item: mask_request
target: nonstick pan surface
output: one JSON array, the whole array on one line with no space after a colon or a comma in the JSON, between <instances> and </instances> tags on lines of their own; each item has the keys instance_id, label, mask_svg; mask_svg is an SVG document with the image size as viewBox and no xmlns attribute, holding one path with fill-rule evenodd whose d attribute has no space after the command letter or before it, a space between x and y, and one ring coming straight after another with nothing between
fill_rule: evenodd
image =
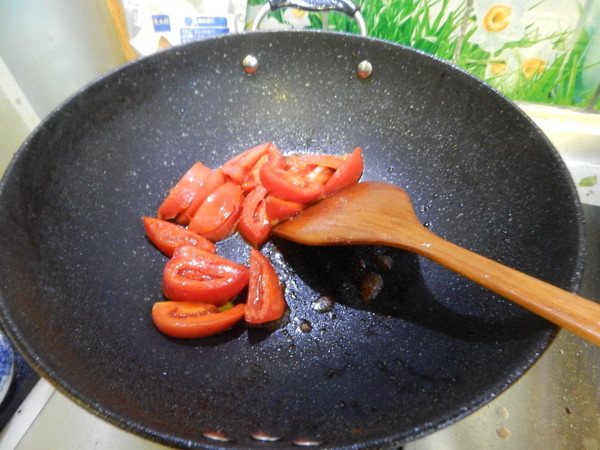
<instances>
[{"instance_id":1,"label":"nonstick pan surface","mask_svg":"<svg viewBox=\"0 0 600 450\"><path fill-rule=\"evenodd\" d=\"M396 249L368 247L309 248L274 239L264 249L282 278L290 310L289 323L275 332L238 326L219 336L186 342L167 338L154 329L150 316L151 304L162 299L160 278L165 259L145 237L140 217L153 214L170 187L196 160L215 168L234 155L256 144L272 140L285 152L345 153L362 146L366 168L363 179L389 181L407 190L423 223L446 239L563 288L574 291L579 283L583 254L582 216L574 187L562 161L547 139L512 103L470 75L425 54L384 41L342 34L304 31L229 35L168 50L118 69L82 90L50 115L19 150L0 185L0 302L3 325L34 368L72 399L107 420L144 437L178 447L289 447L299 439L326 447L379 447L398 445L452 423L491 400L522 375L545 349L557 331L551 324L431 262ZM249 248L236 237L219 244L220 253L246 264ZM380 294L368 303L360 295L362 282L374 273L384 281ZM374 65L373 76L362 81L354 74L357 63L365 58ZM260 67L254 75L242 71L241 62L248 53L256 56ZM314 304L323 295L334 301L331 311L319 313ZM259 432L280 439L269 442L258 440Z\"/></svg>"}]
</instances>

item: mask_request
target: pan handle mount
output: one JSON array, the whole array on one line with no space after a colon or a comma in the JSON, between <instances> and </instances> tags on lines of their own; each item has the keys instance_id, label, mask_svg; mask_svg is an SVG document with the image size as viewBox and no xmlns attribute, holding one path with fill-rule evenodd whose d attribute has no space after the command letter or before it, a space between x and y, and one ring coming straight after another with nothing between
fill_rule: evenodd
<instances>
[{"instance_id":1,"label":"pan handle mount","mask_svg":"<svg viewBox=\"0 0 600 450\"><path fill-rule=\"evenodd\" d=\"M290 7L308 11L335 11L343 13L355 19L359 27L361 36L367 36L367 29L365 21L360 11L360 7L351 0L268 0L259 11L254 20L252 26L252 31L258 30L259 24L270 12L278 9Z\"/></svg>"},{"instance_id":2,"label":"pan handle mount","mask_svg":"<svg viewBox=\"0 0 600 450\"><path fill-rule=\"evenodd\" d=\"M254 18L251 30L256 31L262 21L270 12L278 9L291 7L308 11L335 11L343 13L355 19L359 27L360 35L366 38L367 34L367 29L365 21L360 11L360 7L351 0L268 0ZM253 55L247 55L242 62L242 66L245 72L252 74L256 72L258 68L258 59ZM373 69L371 63L367 60L363 60L357 66L356 73L359 78L365 79L371 76Z\"/></svg>"}]
</instances>

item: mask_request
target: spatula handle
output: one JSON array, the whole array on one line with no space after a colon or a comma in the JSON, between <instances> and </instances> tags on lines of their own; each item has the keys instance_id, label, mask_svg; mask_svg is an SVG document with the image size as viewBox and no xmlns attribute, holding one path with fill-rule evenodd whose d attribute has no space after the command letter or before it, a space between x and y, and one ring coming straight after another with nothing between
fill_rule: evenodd
<instances>
[{"instance_id":1,"label":"spatula handle","mask_svg":"<svg viewBox=\"0 0 600 450\"><path fill-rule=\"evenodd\" d=\"M600 304L594 302L569 292L451 243L423 228L420 241L412 250L477 283L535 313L561 327L595 344L600 346Z\"/></svg>"}]
</instances>

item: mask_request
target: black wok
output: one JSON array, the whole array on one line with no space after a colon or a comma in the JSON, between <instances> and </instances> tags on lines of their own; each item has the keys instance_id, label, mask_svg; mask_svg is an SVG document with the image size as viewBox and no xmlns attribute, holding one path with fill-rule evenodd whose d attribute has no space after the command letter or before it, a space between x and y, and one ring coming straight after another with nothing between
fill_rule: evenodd
<instances>
[{"instance_id":1,"label":"black wok","mask_svg":"<svg viewBox=\"0 0 600 450\"><path fill-rule=\"evenodd\" d=\"M582 269L583 243L582 216L576 193L561 159L546 138L511 102L468 74L438 59L388 42L350 35L307 31L227 35L172 49L122 67L87 87L53 112L26 141L12 162L0 186L0 284L2 324L35 369L69 397L106 420L149 439L179 447L289 447L296 439L331 447L378 447L398 445L453 423L488 402L521 376L548 346L557 331L553 325L430 262L398 250L363 247L308 248L275 239L265 247L285 283L290 312L289 324L275 331L237 327L219 336L184 342L164 337L153 327L150 316L151 304L162 299L160 278L165 259L145 238L140 216L153 214L168 189L197 159L214 168L246 148L270 140L287 152L345 153L361 145L366 160L365 180L384 180L407 189L423 222L444 238L568 290L576 290ZM375 300L365 303L359 291L367 272L381 275L384 288ZM221 253L240 262L246 262L248 248L235 237L220 244ZM372 77L359 79L354 67L365 58L373 64ZM312 306L322 294L334 300L333 310L323 314ZM240 62L250 53L260 62L256 74L245 73ZM261 432L280 440L261 442Z\"/></svg>"}]
</instances>

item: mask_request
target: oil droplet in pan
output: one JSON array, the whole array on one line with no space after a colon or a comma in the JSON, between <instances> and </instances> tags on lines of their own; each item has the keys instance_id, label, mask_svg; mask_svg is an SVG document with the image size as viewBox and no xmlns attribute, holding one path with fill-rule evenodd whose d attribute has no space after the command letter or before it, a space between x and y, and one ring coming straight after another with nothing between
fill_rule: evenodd
<instances>
[{"instance_id":1,"label":"oil droplet in pan","mask_svg":"<svg viewBox=\"0 0 600 450\"><path fill-rule=\"evenodd\" d=\"M320 313L326 313L332 310L334 305L334 301L332 297L327 295L323 295L318 298L313 302L312 307L314 310Z\"/></svg>"},{"instance_id":2,"label":"oil droplet in pan","mask_svg":"<svg viewBox=\"0 0 600 450\"><path fill-rule=\"evenodd\" d=\"M297 330L303 333L310 333L312 330L312 324L308 321L304 319L300 319L297 323Z\"/></svg>"},{"instance_id":3,"label":"oil droplet in pan","mask_svg":"<svg viewBox=\"0 0 600 450\"><path fill-rule=\"evenodd\" d=\"M511 437L511 433L510 430L504 427L501 427L496 430L498 436L502 439L508 439Z\"/></svg>"},{"instance_id":4,"label":"oil droplet in pan","mask_svg":"<svg viewBox=\"0 0 600 450\"><path fill-rule=\"evenodd\" d=\"M509 417L509 413L506 407L498 407L496 410L496 415L501 418L505 419Z\"/></svg>"}]
</instances>

